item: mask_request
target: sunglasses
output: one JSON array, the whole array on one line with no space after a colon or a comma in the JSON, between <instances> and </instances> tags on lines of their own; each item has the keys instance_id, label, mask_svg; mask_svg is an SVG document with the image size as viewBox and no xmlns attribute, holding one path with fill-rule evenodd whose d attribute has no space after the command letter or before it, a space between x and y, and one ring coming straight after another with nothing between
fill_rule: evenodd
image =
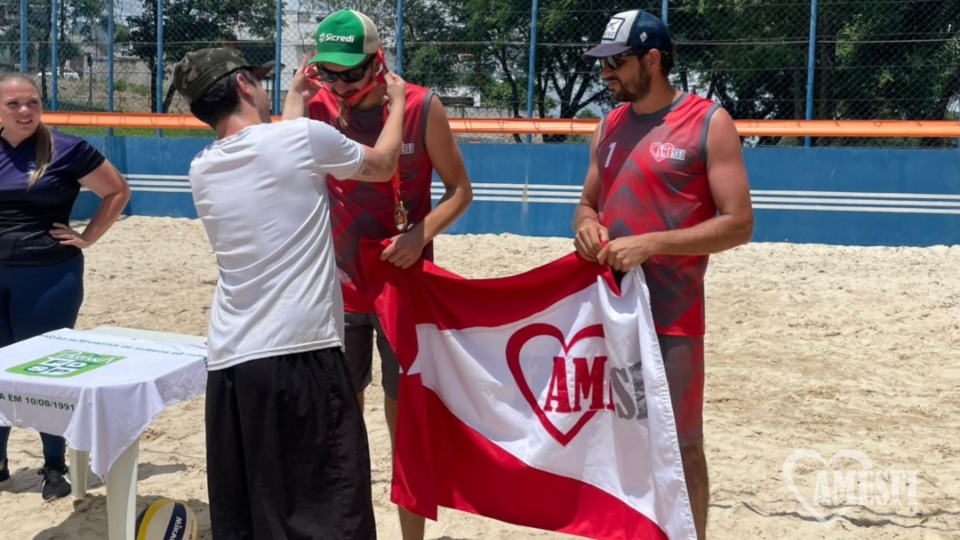
<instances>
[{"instance_id":1,"label":"sunglasses","mask_svg":"<svg viewBox=\"0 0 960 540\"><path fill-rule=\"evenodd\" d=\"M647 52L647 50L630 50L620 54L612 56L608 56L601 58L602 65L614 71L620 68L624 59L627 57L632 56L643 57Z\"/></svg>"},{"instance_id":2,"label":"sunglasses","mask_svg":"<svg viewBox=\"0 0 960 540\"><path fill-rule=\"evenodd\" d=\"M355 83L363 79L366 73L367 68L372 62L375 56L371 55L368 59L361 64L357 66L344 71L338 72L332 71L318 64L316 67L316 72L315 76L322 81L330 84L335 83L338 79L349 84Z\"/></svg>"}]
</instances>

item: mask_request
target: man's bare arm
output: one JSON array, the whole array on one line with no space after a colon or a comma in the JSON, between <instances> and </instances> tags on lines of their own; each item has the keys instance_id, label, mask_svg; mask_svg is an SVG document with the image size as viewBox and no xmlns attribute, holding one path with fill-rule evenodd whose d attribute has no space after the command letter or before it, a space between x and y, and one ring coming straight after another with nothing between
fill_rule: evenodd
<instances>
[{"instance_id":1,"label":"man's bare arm","mask_svg":"<svg viewBox=\"0 0 960 540\"><path fill-rule=\"evenodd\" d=\"M466 170L463 158L452 131L444 108L438 97L433 96L429 105L426 132L426 151L445 188L445 192L438 203L422 222L424 242L429 242L455 222L467 209L472 201L473 195L471 183Z\"/></svg>"},{"instance_id":2,"label":"man's bare arm","mask_svg":"<svg viewBox=\"0 0 960 540\"><path fill-rule=\"evenodd\" d=\"M597 148L599 144L601 125L598 125L593 134L591 141L589 163L580 200L575 211L573 226L575 234L574 245L580 256L588 260L597 260L597 256L605 243L609 240L609 234L606 228L600 224L598 210L601 182L597 159Z\"/></svg>"},{"instance_id":3,"label":"man's bare arm","mask_svg":"<svg viewBox=\"0 0 960 540\"><path fill-rule=\"evenodd\" d=\"M665 255L703 255L717 253L748 242L752 235L753 227L753 211L748 178L743 159L739 135L731 116L721 107L714 114L710 121L707 138L707 161L706 166L710 190L717 207L719 215L693 227L649 234L654 245L653 253Z\"/></svg>"},{"instance_id":4,"label":"man's bare arm","mask_svg":"<svg viewBox=\"0 0 960 540\"><path fill-rule=\"evenodd\" d=\"M601 186L596 156L597 156L597 146L599 143L600 125L598 125L591 137L591 142L588 167L580 200L575 211L573 223L573 228L575 232L579 230L586 220L591 220L599 223L599 217L597 212L599 195Z\"/></svg>"}]
</instances>

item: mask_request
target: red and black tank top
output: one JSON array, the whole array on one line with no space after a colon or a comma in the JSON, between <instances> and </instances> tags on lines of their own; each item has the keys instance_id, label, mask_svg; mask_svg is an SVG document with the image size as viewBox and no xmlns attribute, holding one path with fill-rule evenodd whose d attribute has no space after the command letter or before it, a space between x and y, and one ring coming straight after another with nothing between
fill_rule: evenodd
<instances>
[{"instance_id":1,"label":"red and black tank top","mask_svg":"<svg viewBox=\"0 0 960 540\"><path fill-rule=\"evenodd\" d=\"M608 228L611 238L692 227L715 216L717 209L710 192L706 171L706 139L709 122L718 105L695 95L683 93L669 106L658 112L642 116L636 115L629 103L617 108L604 119L596 155L601 181L599 212L601 224ZM704 278L708 262L708 256L671 256L657 255L650 258L642 265L650 292L652 313L658 334L700 336L705 333Z\"/></svg>"},{"instance_id":2,"label":"red and black tank top","mask_svg":"<svg viewBox=\"0 0 960 540\"><path fill-rule=\"evenodd\" d=\"M359 270L359 243L361 238L386 239L398 234L394 221L395 195L391 182L373 183L343 180L327 176L327 186L331 202L331 217L336 258L343 294L345 310L349 312L374 313L373 301L364 294L363 278ZM401 196L411 225L421 222L432 209L431 188L433 174L433 165L426 151L425 140L428 109L433 91L407 82L402 135L402 144L399 162ZM342 126L339 121L340 109L337 98L323 89L308 103L309 117L330 124L352 140L373 147L379 137L384 124L383 106L366 111L351 110L348 125ZM423 249L422 257L433 260L432 242Z\"/></svg>"}]
</instances>

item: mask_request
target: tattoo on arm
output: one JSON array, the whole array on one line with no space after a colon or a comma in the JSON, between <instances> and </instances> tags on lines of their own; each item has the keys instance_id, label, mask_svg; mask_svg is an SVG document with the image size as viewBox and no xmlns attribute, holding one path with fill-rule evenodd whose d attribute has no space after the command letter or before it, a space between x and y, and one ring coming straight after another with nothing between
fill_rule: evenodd
<instances>
[{"instance_id":1,"label":"tattoo on arm","mask_svg":"<svg viewBox=\"0 0 960 540\"><path fill-rule=\"evenodd\" d=\"M366 178L374 176L375 172L375 170L371 167L369 165L365 165L360 172L360 176Z\"/></svg>"}]
</instances>

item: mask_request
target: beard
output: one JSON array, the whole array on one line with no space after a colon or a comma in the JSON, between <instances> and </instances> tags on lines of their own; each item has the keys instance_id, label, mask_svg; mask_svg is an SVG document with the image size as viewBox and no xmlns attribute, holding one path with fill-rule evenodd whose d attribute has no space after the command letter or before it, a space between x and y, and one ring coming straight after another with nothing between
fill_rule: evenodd
<instances>
[{"instance_id":1,"label":"beard","mask_svg":"<svg viewBox=\"0 0 960 540\"><path fill-rule=\"evenodd\" d=\"M639 73L631 79L625 80L616 77L612 77L607 81L617 81L619 87L615 90L611 90L613 99L618 102L635 102L644 99L649 95L651 88L651 76L642 66Z\"/></svg>"}]
</instances>

